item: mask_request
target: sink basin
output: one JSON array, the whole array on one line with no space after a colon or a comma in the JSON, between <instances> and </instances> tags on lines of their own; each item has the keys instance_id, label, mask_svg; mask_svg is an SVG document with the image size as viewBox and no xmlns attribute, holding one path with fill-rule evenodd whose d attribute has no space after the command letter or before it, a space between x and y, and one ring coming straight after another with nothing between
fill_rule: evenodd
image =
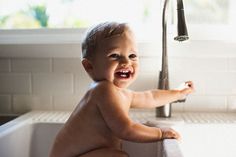
<instances>
[{"instance_id":1,"label":"sink basin","mask_svg":"<svg viewBox=\"0 0 236 157\"><path fill-rule=\"evenodd\" d=\"M186 125L179 127L174 128L179 131L182 135L182 139L179 143L180 148L184 157L235 157L236 153L236 148L235 150L236 142L235 144L236 138L236 134L235 136L236 129L236 125L234 124L186 124Z\"/></svg>"},{"instance_id":2,"label":"sink basin","mask_svg":"<svg viewBox=\"0 0 236 157\"><path fill-rule=\"evenodd\" d=\"M1 156L6 157L44 157L49 156L49 153L56 134L59 130L62 127L63 123L40 123L25 123L15 127L6 133L2 137L0 134L0 148ZM123 143L122 149L126 151L129 155L131 157L169 157L163 154L167 151L165 151L164 142L160 141L161 142L145 143L137 143L125 141ZM174 142L176 140L170 140ZM24 144L21 142L24 141Z\"/></svg>"},{"instance_id":3,"label":"sink basin","mask_svg":"<svg viewBox=\"0 0 236 157\"><path fill-rule=\"evenodd\" d=\"M67 119L70 114L63 112L32 112L25 115L21 116L10 122L0 126L0 151L1 156L6 157L44 157L48 156L53 142L56 135L59 130ZM157 142L147 143L138 143L126 141L123 142L122 149L128 153L130 157L173 157L173 149L176 157L182 157L176 140L171 139ZM24 141L24 144L21 142Z\"/></svg>"},{"instance_id":4,"label":"sink basin","mask_svg":"<svg viewBox=\"0 0 236 157\"><path fill-rule=\"evenodd\" d=\"M138 143L126 141L123 142L123 149L132 157L212 157L210 156L218 157L235 157L236 151L235 147L236 135L236 117L235 113L180 113L176 114L170 119L156 119L152 112L135 112L130 116L135 120L141 123L145 123L148 121L154 125L170 126L176 130L181 134L182 138L180 142L173 139L164 140L159 142L147 143ZM53 111L33 111L0 126L0 156L7 157L44 157L48 156L51 146L56 134L68 118L71 113L63 111L59 112ZM23 140L25 144L21 144Z\"/></svg>"}]
</instances>

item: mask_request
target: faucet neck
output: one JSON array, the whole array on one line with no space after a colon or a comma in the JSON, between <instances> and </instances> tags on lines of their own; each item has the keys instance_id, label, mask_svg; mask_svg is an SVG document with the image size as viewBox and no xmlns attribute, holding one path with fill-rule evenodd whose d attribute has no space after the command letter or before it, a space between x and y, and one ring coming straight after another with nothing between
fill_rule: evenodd
<instances>
[{"instance_id":1,"label":"faucet neck","mask_svg":"<svg viewBox=\"0 0 236 157\"><path fill-rule=\"evenodd\" d=\"M170 0L164 0L162 12L162 64L158 87L160 89L169 89L169 83L168 68L168 64L167 45L167 10L169 3ZM177 0L177 17L178 22L177 25L178 35L174 39L179 41L183 41L188 39L188 34L185 20L184 13L183 1L181 0Z\"/></svg>"},{"instance_id":2,"label":"faucet neck","mask_svg":"<svg viewBox=\"0 0 236 157\"><path fill-rule=\"evenodd\" d=\"M167 44L167 16L166 14L167 8L169 4L169 0L164 0L162 16L162 64L161 71L159 77L158 88L161 89L169 89L169 82L168 67ZM174 38L177 39L175 40L182 41L188 39L187 31L184 16L183 4L182 0L177 0L178 27L178 36ZM169 104L167 104L164 106L156 108L156 116L159 117L171 117L171 103ZM180 28L180 32L179 30Z\"/></svg>"},{"instance_id":3,"label":"faucet neck","mask_svg":"<svg viewBox=\"0 0 236 157\"><path fill-rule=\"evenodd\" d=\"M168 64L167 47L167 20L166 13L169 2L169 0L165 0L163 5L162 16L162 63L161 72L160 72L158 88L161 89L169 89L169 83L168 68Z\"/></svg>"}]
</instances>

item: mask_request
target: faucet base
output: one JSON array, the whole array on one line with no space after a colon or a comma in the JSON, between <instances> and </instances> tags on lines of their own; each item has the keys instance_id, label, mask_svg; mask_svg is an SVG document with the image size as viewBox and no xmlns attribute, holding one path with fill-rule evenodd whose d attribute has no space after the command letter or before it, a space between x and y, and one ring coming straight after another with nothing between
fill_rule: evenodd
<instances>
[{"instance_id":1,"label":"faucet base","mask_svg":"<svg viewBox=\"0 0 236 157\"><path fill-rule=\"evenodd\" d=\"M156 109L156 117L160 117L169 118L171 117L171 103L165 105L164 106L158 107Z\"/></svg>"}]
</instances>

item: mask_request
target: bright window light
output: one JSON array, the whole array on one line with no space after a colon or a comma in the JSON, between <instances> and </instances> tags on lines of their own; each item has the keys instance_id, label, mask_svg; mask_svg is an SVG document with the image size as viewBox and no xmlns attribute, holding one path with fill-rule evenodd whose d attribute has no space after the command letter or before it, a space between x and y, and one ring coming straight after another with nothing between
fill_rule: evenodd
<instances>
[{"instance_id":1,"label":"bright window light","mask_svg":"<svg viewBox=\"0 0 236 157\"><path fill-rule=\"evenodd\" d=\"M28 30L35 29L58 29L85 28L98 23L106 21L128 22L138 33L137 34L142 37L153 38L155 33L157 39L161 34L161 17L162 9L161 4L164 0L86 0L12 0L0 0L0 30L24 29ZM195 37L199 39L209 37L214 38L222 38L219 32L223 35L230 36L231 33L236 24L235 8L236 4L236 0L183 0L184 3L186 19L188 27L190 38L191 39ZM174 7L168 7L175 9L175 5ZM228 33L224 32L228 29ZM218 36L214 36L214 34L218 34ZM173 2L174 0L169 0Z\"/></svg>"},{"instance_id":2,"label":"bright window light","mask_svg":"<svg viewBox=\"0 0 236 157\"><path fill-rule=\"evenodd\" d=\"M154 17L158 16L159 4L157 0L94 0L17 0L19 1L11 0L0 0L0 25L1 29L20 29L43 28L80 28L87 27L94 24L101 22L108 21L114 21L127 22L138 26L147 25L154 22L155 23Z\"/></svg>"}]
</instances>

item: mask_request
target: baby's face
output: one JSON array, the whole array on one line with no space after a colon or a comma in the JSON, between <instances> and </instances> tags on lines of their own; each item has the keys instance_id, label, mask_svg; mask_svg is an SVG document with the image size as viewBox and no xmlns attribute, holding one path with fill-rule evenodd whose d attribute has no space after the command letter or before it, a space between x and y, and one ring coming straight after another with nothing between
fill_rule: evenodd
<instances>
[{"instance_id":1,"label":"baby's face","mask_svg":"<svg viewBox=\"0 0 236 157\"><path fill-rule=\"evenodd\" d=\"M128 31L125 32L125 33L120 36L118 36L112 37L108 39L104 39L98 47L98 49L93 60L92 59L93 68L94 80L99 81L103 80L107 80L114 83L117 87L122 88L124 88L128 86L136 79L138 71L139 60L137 54L137 46L134 37L132 33Z\"/></svg>"}]
</instances>

